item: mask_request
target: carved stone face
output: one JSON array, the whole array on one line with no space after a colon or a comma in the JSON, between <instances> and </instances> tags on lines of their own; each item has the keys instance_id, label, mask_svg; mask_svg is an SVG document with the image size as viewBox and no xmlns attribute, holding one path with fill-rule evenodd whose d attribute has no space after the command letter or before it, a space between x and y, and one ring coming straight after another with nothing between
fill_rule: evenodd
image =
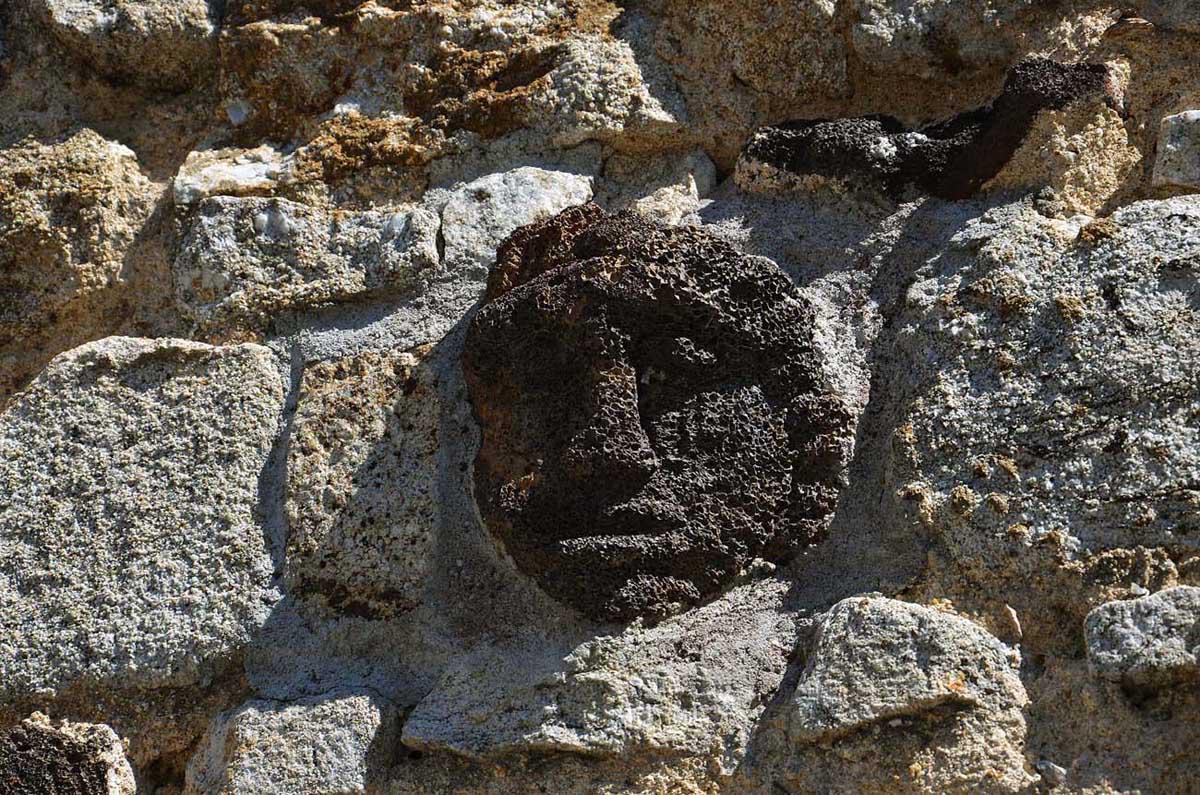
<instances>
[{"instance_id":1,"label":"carved stone face","mask_svg":"<svg viewBox=\"0 0 1200 795\"><path fill-rule=\"evenodd\" d=\"M483 305L470 327L462 362L483 437L475 468L476 493L484 519L517 565L550 595L595 619L656 618L715 596L755 557L779 561L818 540L828 525L842 475L851 417L842 402L826 388L813 346L813 310L781 271L766 259L742 256L730 245L698 229L660 227L630 212L610 216L595 205L583 205L517 231L501 247Z\"/></svg>"}]
</instances>

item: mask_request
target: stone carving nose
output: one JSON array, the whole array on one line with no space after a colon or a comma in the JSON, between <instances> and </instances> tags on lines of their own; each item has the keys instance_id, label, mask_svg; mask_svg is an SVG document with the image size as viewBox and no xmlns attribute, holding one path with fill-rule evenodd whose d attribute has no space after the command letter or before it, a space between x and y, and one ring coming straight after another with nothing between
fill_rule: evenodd
<instances>
[{"instance_id":1,"label":"stone carving nose","mask_svg":"<svg viewBox=\"0 0 1200 795\"><path fill-rule=\"evenodd\" d=\"M635 372L631 366L623 365L599 374L591 395L591 412L586 422L572 438L564 455L568 467L580 478L608 478L617 481L633 481L640 485L657 470L659 463L638 409Z\"/></svg>"}]
</instances>

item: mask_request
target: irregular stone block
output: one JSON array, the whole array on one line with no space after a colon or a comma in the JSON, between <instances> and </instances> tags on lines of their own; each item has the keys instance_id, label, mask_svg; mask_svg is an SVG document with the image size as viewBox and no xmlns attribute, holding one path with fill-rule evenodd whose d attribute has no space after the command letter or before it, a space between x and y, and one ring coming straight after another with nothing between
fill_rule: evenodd
<instances>
[{"instance_id":1,"label":"irregular stone block","mask_svg":"<svg viewBox=\"0 0 1200 795\"><path fill-rule=\"evenodd\" d=\"M1025 32L1016 15L1027 4L1019 3L998 3L984 0L851 0L852 12L858 21L851 27L850 38L855 53L871 71L896 76L902 75L926 78L950 75L961 79L962 73L1003 64L1011 59L1017 48L1020 35Z\"/></svg>"},{"instance_id":2,"label":"irregular stone block","mask_svg":"<svg viewBox=\"0 0 1200 795\"><path fill-rule=\"evenodd\" d=\"M406 718L402 737L405 746L431 752L448 752L476 760L503 761L522 755L624 759L642 755L703 760L705 766L729 775L744 757L770 701L782 681L797 634L796 623L782 604L787 584L781 580L756 580L710 603L652 627L634 626L565 646L548 639L543 628L499 642L490 639L450 663L433 689Z\"/></svg>"},{"instance_id":3,"label":"irregular stone block","mask_svg":"<svg viewBox=\"0 0 1200 795\"><path fill-rule=\"evenodd\" d=\"M544 219L572 206L588 201L592 196L592 181L590 177L569 172L548 170L526 166L504 172L487 175L456 189L447 201L442 211L443 234L447 267L456 270L462 268L486 269L494 262L497 248L501 242L520 226Z\"/></svg>"},{"instance_id":4,"label":"irregular stone block","mask_svg":"<svg viewBox=\"0 0 1200 795\"><path fill-rule=\"evenodd\" d=\"M1152 178L1154 185L1161 187L1169 186L1195 189L1200 190L1200 109L1164 117L1160 126L1157 154Z\"/></svg>"},{"instance_id":5,"label":"irregular stone block","mask_svg":"<svg viewBox=\"0 0 1200 795\"><path fill-rule=\"evenodd\" d=\"M180 304L201 329L208 331L265 327L276 313L346 301L365 296L415 291L431 277L439 262L437 243L438 218L422 207L406 212L331 213L284 199L217 197L200 202L174 262L175 290Z\"/></svg>"},{"instance_id":6,"label":"irregular stone block","mask_svg":"<svg viewBox=\"0 0 1200 795\"><path fill-rule=\"evenodd\" d=\"M125 756L121 741L109 726L62 721L56 728L44 714L35 713L0 736L0 791L7 793L44 793L51 795L136 795L136 784L132 769Z\"/></svg>"},{"instance_id":7,"label":"irregular stone block","mask_svg":"<svg viewBox=\"0 0 1200 795\"><path fill-rule=\"evenodd\" d=\"M127 258L154 204L155 186L141 174L136 156L126 147L85 129L51 141L27 141L0 151L0 402L16 387L37 372L54 353L111 332L119 322L119 294L130 278Z\"/></svg>"},{"instance_id":8,"label":"irregular stone block","mask_svg":"<svg viewBox=\"0 0 1200 795\"><path fill-rule=\"evenodd\" d=\"M230 149L194 151L189 154L173 180L173 195L176 206L182 207L195 204L204 199L215 195L244 196L270 194L283 177L289 161L276 149L267 144L250 150Z\"/></svg>"},{"instance_id":9,"label":"irregular stone block","mask_svg":"<svg viewBox=\"0 0 1200 795\"><path fill-rule=\"evenodd\" d=\"M716 165L701 151L673 156L656 155L651 157L642 157L613 155L605 161L603 189L597 191L597 202L611 210L631 209L646 217L659 222L674 224L699 208L701 201L717 184Z\"/></svg>"},{"instance_id":10,"label":"irregular stone block","mask_svg":"<svg viewBox=\"0 0 1200 795\"><path fill-rule=\"evenodd\" d=\"M978 212L945 204L931 213L957 229L923 266L930 269L906 293L886 382L897 413L888 452L885 519L900 524L889 533L930 533L953 563L942 583L959 599L1004 601L1020 613L1027 640L1071 650L1075 641L1061 633L1064 620L1083 623L1085 611L1105 593L1103 583L1136 582L1147 573L1147 550L1158 546L1194 552L1198 536L1196 473L1200 467L1195 372L1200 371L1200 320L1195 312L1200 251L1200 195L1133 203L1102 219L1057 217L1050 201L1030 200Z\"/></svg>"},{"instance_id":11,"label":"irregular stone block","mask_svg":"<svg viewBox=\"0 0 1200 795\"><path fill-rule=\"evenodd\" d=\"M792 122L759 130L747 144L738 162L737 183L750 190L797 178L829 180L837 184L875 186L894 196L910 186L946 199L965 199L997 175L1017 150L1041 111L1061 109L1081 100L1100 98L1116 104L1116 89L1105 64L1065 65L1043 59L1030 59L1011 69L1001 95L987 108L970 111L948 121L908 131L899 121L887 116Z\"/></svg>"},{"instance_id":12,"label":"irregular stone block","mask_svg":"<svg viewBox=\"0 0 1200 795\"><path fill-rule=\"evenodd\" d=\"M421 361L419 352L390 355L371 353L310 365L304 372L289 448L287 514L290 526L286 570L291 591L343 611L364 616L387 616L413 608L421 601L438 514L436 486L440 412L436 376Z\"/></svg>"},{"instance_id":13,"label":"irregular stone block","mask_svg":"<svg viewBox=\"0 0 1200 795\"><path fill-rule=\"evenodd\" d=\"M185 795L353 795L367 792L368 774L386 766L394 747L398 713L387 702L369 693L346 692L302 699L294 702L252 700L217 717L187 766Z\"/></svg>"},{"instance_id":14,"label":"irregular stone block","mask_svg":"<svg viewBox=\"0 0 1200 795\"><path fill-rule=\"evenodd\" d=\"M189 88L215 63L217 33L223 3L216 0L34 0L35 11L64 50L105 76L159 89L180 91Z\"/></svg>"},{"instance_id":15,"label":"irregular stone block","mask_svg":"<svg viewBox=\"0 0 1200 795\"><path fill-rule=\"evenodd\" d=\"M978 709L997 712L1020 709L1028 700L1018 674L1019 654L970 621L921 606L889 599L856 597L839 602L821 620L807 664L789 706L789 734L794 740L807 742L851 732L900 717L932 713L941 708Z\"/></svg>"},{"instance_id":16,"label":"irregular stone block","mask_svg":"<svg viewBox=\"0 0 1200 795\"><path fill-rule=\"evenodd\" d=\"M271 598L272 560L257 513L260 477L279 426L284 387L271 352L259 346L214 347L186 341L112 337L61 354L0 416L0 638L0 703L52 697L77 685L101 684L107 691L197 685L222 672L265 618Z\"/></svg>"},{"instance_id":17,"label":"irregular stone block","mask_svg":"<svg viewBox=\"0 0 1200 795\"><path fill-rule=\"evenodd\" d=\"M781 561L822 538L835 505L852 436L850 410L826 382L814 336L814 309L772 261L743 256L731 245L700 229L658 226L631 212L609 215L592 203L518 230L503 244L488 280L485 304L472 321L462 354L465 377L484 436L475 466L476 497L489 528L521 570L553 597L598 620L627 620L639 616L659 617L714 597L757 557Z\"/></svg>"},{"instance_id":18,"label":"irregular stone block","mask_svg":"<svg viewBox=\"0 0 1200 795\"><path fill-rule=\"evenodd\" d=\"M1180 586L1137 599L1110 602L1095 608L1086 618L1086 633L1089 665L1095 674L1134 687L1161 687L1200 680L1200 587Z\"/></svg>"}]
</instances>

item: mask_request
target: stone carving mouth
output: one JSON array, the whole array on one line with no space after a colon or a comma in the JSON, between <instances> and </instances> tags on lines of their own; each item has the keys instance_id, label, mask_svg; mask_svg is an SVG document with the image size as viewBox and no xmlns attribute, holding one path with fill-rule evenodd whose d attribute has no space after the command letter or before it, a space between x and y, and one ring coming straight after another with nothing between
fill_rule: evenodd
<instances>
[{"instance_id":1,"label":"stone carving mouth","mask_svg":"<svg viewBox=\"0 0 1200 795\"><path fill-rule=\"evenodd\" d=\"M605 509L598 515L589 532L576 538L596 537L657 536L682 530L687 523L681 511L649 495L640 495L627 501Z\"/></svg>"}]
</instances>

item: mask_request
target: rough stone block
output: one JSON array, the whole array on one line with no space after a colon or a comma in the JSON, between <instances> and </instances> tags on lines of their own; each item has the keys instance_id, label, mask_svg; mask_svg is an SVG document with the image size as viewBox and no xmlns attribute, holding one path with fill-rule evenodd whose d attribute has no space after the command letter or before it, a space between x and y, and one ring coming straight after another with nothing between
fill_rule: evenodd
<instances>
[{"instance_id":1,"label":"rough stone block","mask_svg":"<svg viewBox=\"0 0 1200 795\"><path fill-rule=\"evenodd\" d=\"M369 774L386 765L393 751L398 717L395 708L370 693L347 692L306 698L293 702L253 700L217 717L187 767L185 795L360 795L367 791Z\"/></svg>"},{"instance_id":2,"label":"rough stone block","mask_svg":"<svg viewBox=\"0 0 1200 795\"><path fill-rule=\"evenodd\" d=\"M305 371L289 449L287 514L290 528L286 570L291 591L343 611L366 616L390 615L410 609L420 603L438 516L437 461L440 416L436 377L416 354L389 355L373 353L313 364Z\"/></svg>"},{"instance_id":3,"label":"rough stone block","mask_svg":"<svg viewBox=\"0 0 1200 795\"><path fill-rule=\"evenodd\" d=\"M1185 112L1165 117L1161 122L1157 154L1152 177L1154 185L1162 187L1180 187L1200 190L1200 109Z\"/></svg>"},{"instance_id":4,"label":"rough stone block","mask_svg":"<svg viewBox=\"0 0 1200 795\"><path fill-rule=\"evenodd\" d=\"M136 787L133 771L125 756L121 741L109 726L64 722L55 727L44 714L36 713L0 735L0 792L24 795L135 795Z\"/></svg>"},{"instance_id":5,"label":"rough stone block","mask_svg":"<svg viewBox=\"0 0 1200 795\"><path fill-rule=\"evenodd\" d=\"M473 267L480 270L488 268L494 262L498 245L518 227L549 217L568 207L588 201L592 196L592 179L584 175L525 166L505 172L487 175L460 187L448 198L442 213L447 268Z\"/></svg>"},{"instance_id":6,"label":"rough stone block","mask_svg":"<svg viewBox=\"0 0 1200 795\"><path fill-rule=\"evenodd\" d=\"M35 0L34 6L53 36L70 55L80 58L101 74L158 89L183 90L195 83L206 67L214 63L216 54L216 39L222 4L217 0Z\"/></svg>"},{"instance_id":7,"label":"rough stone block","mask_svg":"<svg viewBox=\"0 0 1200 795\"><path fill-rule=\"evenodd\" d=\"M272 353L259 346L214 347L185 341L111 337L61 354L0 416L0 638L0 703L55 695L75 685L98 683L113 689L199 685L223 670L265 618L271 599L272 559L258 514L259 480L280 423L284 387Z\"/></svg>"},{"instance_id":8,"label":"rough stone block","mask_svg":"<svg viewBox=\"0 0 1200 795\"><path fill-rule=\"evenodd\" d=\"M176 206L183 207L196 204L207 197L220 195L243 196L270 194L283 177L288 161L278 150L268 144L250 150L232 149L221 149L190 152L173 180L173 195Z\"/></svg>"},{"instance_id":9,"label":"rough stone block","mask_svg":"<svg viewBox=\"0 0 1200 795\"><path fill-rule=\"evenodd\" d=\"M0 399L27 377L34 375L54 353L113 332L118 323L120 294L130 278L129 256L153 207L156 188L141 172L133 150L85 129L55 139L27 141L0 151Z\"/></svg>"},{"instance_id":10,"label":"rough stone block","mask_svg":"<svg viewBox=\"0 0 1200 795\"><path fill-rule=\"evenodd\" d=\"M217 197L201 201L174 263L175 290L180 303L201 329L260 328L282 311L315 307L374 294L415 291L430 277L439 264L436 240L438 223L436 215L420 207L407 212L331 213L284 199Z\"/></svg>"},{"instance_id":11,"label":"rough stone block","mask_svg":"<svg viewBox=\"0 0 1200 795\"><path fill-rule=\"evenodd\" d=\"M812 652L790 704L790 734L795 740L810 741L840 735L897 718L929 713L943 707L999 711L1019 709L1028 699L1017 672L1020 655L970 621L921 606L889 599L856 597L839 602L821 621Z\"/></svg>"},{"instance_id":12,"label":"rough stone block","mask_svg":"<svg viewBox=\"0 0 1200 795\"><path fill-rule=\"evenodd\" d=\"M1200 681L1200 587L1180 586L1136 599L1110 602L1095 608L1086 619L1086 633L1089 665L1098 676L1134 687L1157 687Z\"/></svg>"}]
</instances>

